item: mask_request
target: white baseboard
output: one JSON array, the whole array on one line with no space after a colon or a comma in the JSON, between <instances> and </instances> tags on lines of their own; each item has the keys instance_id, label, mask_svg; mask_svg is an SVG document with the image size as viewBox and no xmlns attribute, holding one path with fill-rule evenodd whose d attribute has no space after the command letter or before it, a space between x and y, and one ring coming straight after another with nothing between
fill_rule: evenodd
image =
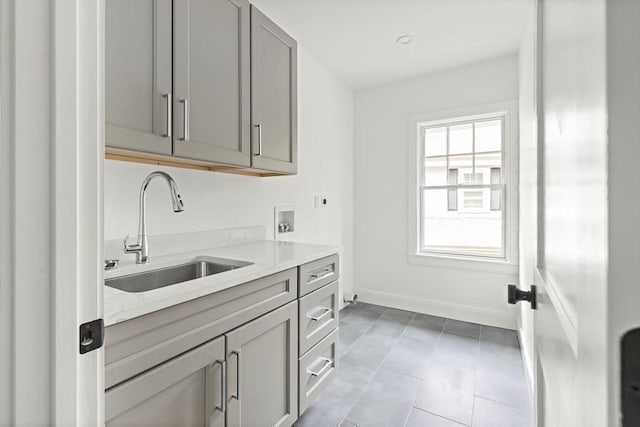
<instances>
[{"instance_id":1,"label":"white baseboard","mask_svg":"<svg viewBox=\"0 0 640 427\"><path fill-rule=\"evenodd\" d=\"M355 291L358 295L359 301L379 305L443 317L507 329L516 330L516 313L509 311L500 311L444 302L422 298L387 293L383 292L364 289L358 289Z\"/></svg>"}]
</instances>

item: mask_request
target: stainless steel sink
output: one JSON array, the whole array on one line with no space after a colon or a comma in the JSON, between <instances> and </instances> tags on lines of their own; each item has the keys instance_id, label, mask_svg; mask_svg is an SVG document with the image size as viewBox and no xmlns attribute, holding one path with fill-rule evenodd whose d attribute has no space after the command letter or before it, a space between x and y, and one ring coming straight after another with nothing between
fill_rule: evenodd
<instances>
[{"instance_id":1,"label":"stainless steel sink","mask_svg":"<svg viewBox=\"0 0 640 427\"><path fill-rule=\"evenodd\" d=\"M140 273L117 277L105 280L106 286L133 293L148 291L173 285L195 279L225 272L253 264L252 263L243 261L206 257L198 257L187 263Z\"/></svg>"}]
</instances>

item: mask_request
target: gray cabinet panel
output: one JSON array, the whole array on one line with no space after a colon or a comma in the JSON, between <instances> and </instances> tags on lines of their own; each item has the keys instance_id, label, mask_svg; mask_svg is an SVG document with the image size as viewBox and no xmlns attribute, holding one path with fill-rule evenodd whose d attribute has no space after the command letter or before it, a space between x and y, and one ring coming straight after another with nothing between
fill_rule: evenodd
<instances>
[{"instance_id":1,"label":"gray cabinet panel","mask_svg":"<svg viewBox=\"0 0 640 427\"><path fill-rule=\"evenodd\" d=\"M249 4L247 0L174 0L174 122L176 131L174 137L174 156L242 166L250 166L250 49Z\"/></svg>"},{"instance_id":2,"label":"gray cabinet panel","mask_svg":"<svg viewBox=\"0 0 640 427\"><path fill-rule=\"evenodd\" d=\"M338 255L331 255L331 256L307 263L299 267L299 295L303 296L332 282L338 280L339 276L339 262Z\"/></svg>"},{"instance_id":3,"label":"gray cabinet panel","mask_svg":"<svg viewBox=\"0 0 640 427\"><path fill-rule=\"evenodd\" d=\"M162 154L171 154L171 138L168 131L172 88L171 63L172 59L171 44L172 21L171 0L108 0L105 4L105 50L106 146Z\"/></svg>"},{"instance_id":4,"label":"gray cabinet panel","mask_svg":"<svg viewBox=\"0 0 640 427\"><path fill-rule=\"evenodd\" d=\"M251 10L251 79L252 153L252 168L291 173L297 172L297 42L252 5Z\"/></svg>"},{"instance_id":5,"label":"gray cabinet panel","mask_svg":"<svg viewBox=\"0 0 640 427\"><path fill-rule=\"evenodd\" d=\"M339 286L339 282L336 281L331 284L306 295L299 300L299 346L301 355L306 352L334 329L338 326L338 318L339 306L338 302Z\"/></svg>"},{"instance_id":6,"label":"gray cabinet panel","mask_svg":"<svg viewBox=\"0 0 640 427\"><path fill-rule=\"evenodd\" d=\"M172 426L225 427L225 415L223 411L223 368L225 353L225 339L221 337L194 349L107 391L105 398L105 413L106 425L110 427L123 426Z\"/></svg>"},{"instance_id":7,"label":"gray cabinet panel","mask_svg":"<svg viewBox=\"0 0 640 427\"><path fill-rule=\"evenodd\" d=\"M299 365L300 415L306 410L329 384L336 374L338 361L337 356L336 345L338 338L338 327L303 356L300 359Z\"/></svg>"},{"instance_id":8,"label":"gray cabinet panel","mask_svg":"<svg viewBox=\"0 0 640 427\"><path fill-rule=\"evenodd\" d=\"M227 334L227 356L228 370L227 393L230 398L228 405L227 422L228 426L290 426L297 418L298 385L297 372L298 337L297 322L298 302L294 301Z\"/></svg>"}]
</instances>

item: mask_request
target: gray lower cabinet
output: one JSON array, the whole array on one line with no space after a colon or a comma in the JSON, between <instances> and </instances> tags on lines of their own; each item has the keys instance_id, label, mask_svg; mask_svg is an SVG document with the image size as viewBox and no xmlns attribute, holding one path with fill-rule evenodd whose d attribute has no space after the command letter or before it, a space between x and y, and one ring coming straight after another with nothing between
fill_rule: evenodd
<instances>
[{"instance_id":1,"label":"gray lower cabinet","mask_svg":"<svg viewBox=\"0 0 640 427\"><path fill-rule=\"evenodd\" d=\"M338 327L339 297L339 282L336 281L299 299L299 347L301 355L305 353L329 333Z\"/></svg>"},{"instance_id":2,"label":"gray lower cabinet","mask_svg":"<svg viewBox=\"0 0 640 427\"><path fill-rule=\"evenodd\" d=\"M297 44L295 40L257 9L251 6L251 112L253 129L252 134L252 167L255 168L292 174L297 172Z\"/></svg>"},{"instance_id":3,"label":"gray lower cabinet","mask_svg":"<svg viewBox=\"0 0 640 427\"><path fill-rule=\"evenodd\" d=\"M224 389L225 339L220 337L166 362L117 386L106 391L105 413L106 425L110 427L123 426L148 426L225 427Z\"/></svg>"},{"instance_id":4,"label":"gray lower cabinet","mask_svg":"<svg viewBox=\"0 0 640 427\"><path fill-rule=\"evenodd\" d=\"M227 413L227 423L228 427L291 426L298 417L298 332L297 328L298 302L294 301L226 334L228 374L227 383L228 404Z\"/></svg>"},{"instance_id":5,"label":"gray lower cabinet","mask_svg":"<svg viewBox=\"0 0 640 427\"><path fill-rule=\"evenodd\" d=\"M338 327L334 330L300 358L299 365L299 396L300 414L302 414L324 390L335 376L337 371L337 351L336 347L338 338Z\"/></svg>"},{"instance_id":6,"label":"gray lower cabinet","mask_svg":"<svg viewBox=\"0 0 640 427\"><path fill-rule=\"evenodd\" d=\"M298 302L294 301L240 327L136 376L106 391L106 426L185 426L232 427L291 426L298 417Z\"/></svg>"},{"instance_id":7,"label":"gray lower cabinet","mask_svg":"<svg viewBox=\"0 0 640 427\"><path fill-rule=\"evenodd\" d=\"M337 254L272 274L246 283L107 327L105 354L105 379L106 389L105 416L107 426L183 426L234 427L291 426L302 412L309 407L337 373L336 346L338 331L338 302L339 286L337 279L339 266ZM299 289L312 290L297 299ZM305 288L298 287L298 278L305 280Z\"/></svg>"},{"instance_id":8,"label":"gray lower cabinet","mask_svg":"<svg viewBox=\"0 0 640 427\"><path fill-rule=\"evenodd\" d=\"M339 276L339 259L338 255L332 255L305 264L299 267L299 273L298 284L299 288L298 293L300 297L321 288L334 281L338 280Z\"/></svg>"}]
</instances>

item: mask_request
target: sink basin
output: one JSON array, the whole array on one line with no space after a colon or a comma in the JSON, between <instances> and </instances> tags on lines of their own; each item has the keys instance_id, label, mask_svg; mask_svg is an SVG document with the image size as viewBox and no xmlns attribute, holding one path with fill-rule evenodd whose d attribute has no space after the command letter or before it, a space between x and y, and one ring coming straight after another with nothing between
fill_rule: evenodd
<instances>
[{"instance_id":1,"label":"sink basin","mask_svg":"<svg viewBox=\"0 0 640 427\"><path fill-rule=\"evenodd\" d=\"M205 257L198 257L189 262L182 264L139 273L107 279L105 281L106 286L133 293L148 291L185 282L191 280L225 272L253 264L251 263L242 261Z\"/></svg>"}]
</instances>

